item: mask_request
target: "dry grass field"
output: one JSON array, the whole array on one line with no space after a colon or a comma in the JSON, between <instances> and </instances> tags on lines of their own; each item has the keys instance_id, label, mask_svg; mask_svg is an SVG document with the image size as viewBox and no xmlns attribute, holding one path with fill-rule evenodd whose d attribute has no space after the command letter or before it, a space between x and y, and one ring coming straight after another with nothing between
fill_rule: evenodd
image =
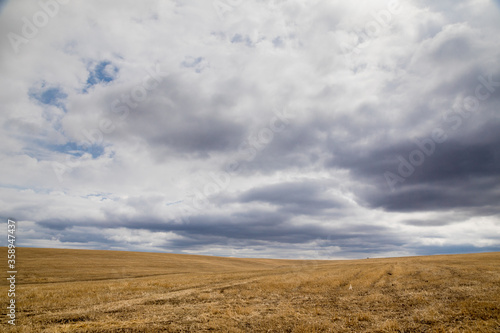
<instances>
[{"instance_id":1,"label":"dry grass field","mask_svg":"<svg viewBox=\"0 0 500 333\"><path fill-rule=\"evenodd\" d=\"M17 326L12 327L6 323L7 281L3 278L0 287L3 298L1 332L500 332L500 253L494 253L340 261L300 261L228 258L151 253L17 248L18 275L16 288Z\"/></svg>"}]
</instances>

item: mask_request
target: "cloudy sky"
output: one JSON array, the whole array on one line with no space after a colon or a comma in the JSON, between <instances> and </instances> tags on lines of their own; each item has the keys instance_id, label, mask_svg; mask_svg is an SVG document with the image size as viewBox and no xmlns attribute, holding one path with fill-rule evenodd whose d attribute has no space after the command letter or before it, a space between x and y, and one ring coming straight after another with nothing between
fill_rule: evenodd
<instances>
[{"instance_id":1,"label":"cloudy sky","mask_svg":"<svg viewBox=\"0 0 500 333\"><path fill-rule=\"evenodd\" d=\"M18 220L17 242L18 246L153 251L247 257L304 258L353 258L500 251L500 4L490 0L337 1L273 0L181 0L105 1L21 0L0 3L0 160L0 218Z\"/></svg>"}]
</instances>

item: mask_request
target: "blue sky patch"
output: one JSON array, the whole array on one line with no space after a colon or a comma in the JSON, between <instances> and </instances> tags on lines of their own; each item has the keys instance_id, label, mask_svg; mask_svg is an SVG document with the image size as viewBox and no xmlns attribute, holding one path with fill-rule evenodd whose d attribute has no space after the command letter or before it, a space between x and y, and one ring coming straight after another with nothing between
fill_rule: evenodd
<instances>
[{"instance_id":1,"label":"blue sky patch","mask_svg":"<svg viewBox=\"0 0 500 333\"><path fill-rule=\"evenodd\" d=\"M67 99L67 94L64 93L61 88L52 86L48 86L46 82L42 82L38 87L34 87L30 89L28 93L30 97L36 100L40 103L44 105L52 105L64 109L64 105L63 100Z\"/></svg>"},{"instance_id":2,"label":"blue sky patch","mask_svg":"<svg viewBox=\"0 0 500 333\"><path fill-rule=\"evenodd\" d=\"M202 57L196 57L198 58L190 57L190 56L185 58L185 60L180 64L184 67L189 68L194 68L197 73L199 73L205 69L208 65L207 61Z\"/></svg>"},{"instance_id":3,"label":"blue sky patch","mask_svg":"<svg viewBox=\"0 0 500 333\"><path fill-rule=\"evenodd\" d=\"M117 76L119 69L109 61L101 61L95 65L92 69L89 69L89 76L87 80L87 85L83 92L87 92L89 88L97 84L104 83L108 83L114 80Z\"/></svg>"},{"instance_id":4,"label":"blue sky patch","mask_svg":"<svg viewBox=\"0 0 500 333\"><path fill-rule=\"evenodd\" d=\"M203 59L202 57L195 58L189 57L181 63L185 67L194 67L200 63Z\"/></svg>"},{"instance_id":5,"label":"blue sky patch","mask_svg":"<svg viewBox=\"0 0 500 333\"><path fill-rule=\"evenodd\" d=\"M239 34L235 34L231 40L231 43L245 43L246 46L251 47L253 46L253 42L252 41L247 34L245 37Z\"/></svg>"},{"instance_id":6,"label":"blue sky patch","mask_svg":"<svg viewBox=\"0 0 500 333\"><path fill-rule=\"evenodd\" d=\"M276 38L272 40L273 45L275 46L273 47L283 47L284 45L283 39L282 38L278 36L277 38L276 36Z\"/></svg>"},{"instance_id":7,"label":"blue sky patch","mask_svg":"<svg viewBox=\"0 0 500 333\"><path fill-rule=\"evenodd\" d=\"M100 202L101 201L108 200L110 195L111 197L112 195L113 194L109 192L107 193L93 193L81 196L83 198L98 198Z\"/></svg>"},{"instance_id":8,"label":"blue sky patch","mask_svg":"<svg viewBox=\"0 0 500 333\"><path fill-rule=\"evenodd\" d=\"M69 154L78 157L82 156L85 152L91 154L93 159L100 157L104 152L104 147L99 145L84 146L79 144L75 142L70 141L63 145L49 145L47 146L50 150L66 154Z\"/></svg>"}]
</instances>

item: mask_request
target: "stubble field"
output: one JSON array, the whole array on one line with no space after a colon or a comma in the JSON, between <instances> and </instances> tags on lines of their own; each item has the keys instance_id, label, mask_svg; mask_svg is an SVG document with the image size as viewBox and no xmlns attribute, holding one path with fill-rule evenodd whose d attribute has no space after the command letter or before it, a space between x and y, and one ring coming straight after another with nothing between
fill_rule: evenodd
<instances>
[{"instance_id":1,"label":"stubble field","mask_svg":"<svg viewBox=\"0 0 500 333\"><path fill-rule=\"evenodd\" d=\"M16 253L18 272L16 286L16 327L8 326L6 312L8 286L5 278L0 285L3 302L1 331L12 332L500 332L500 253L494 253L338 261L303 261L226 258L170 254L103 251L18 248Z\"/></svg>"}]
</instances>

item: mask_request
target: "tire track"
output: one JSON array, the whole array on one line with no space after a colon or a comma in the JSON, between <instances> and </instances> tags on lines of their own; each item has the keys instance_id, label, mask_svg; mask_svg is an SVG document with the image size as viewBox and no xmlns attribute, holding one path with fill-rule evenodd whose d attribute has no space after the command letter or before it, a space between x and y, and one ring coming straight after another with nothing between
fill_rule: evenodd
<instances>
[{"instance_id":1,"label":"tire track","mask_svg":"<svg viewBox=\"0 0 500 333\"><path fill-rule=\"evenodd\" d=\"M91 305L80 308L74 308L70 310L62 311L38 313L31 318L35 319L40 316L49 321L59 320L63 317L75 317L73 316L83 317L91 315L97 312L102 314L121 312L134 307L151 305L156 302L161 303L172 299L197 293L209 292L219 289L225 289L254 282L270 276L278 275L282 275L284 272L266 272L269 274L264 274L254 277L248 278L243 281L219 282L213 283L208 285L204 284L175 290L167 292L163 297L153 297L149 295L136 298L120 300L106 303Z\"/></svg>"}]
</instances>

